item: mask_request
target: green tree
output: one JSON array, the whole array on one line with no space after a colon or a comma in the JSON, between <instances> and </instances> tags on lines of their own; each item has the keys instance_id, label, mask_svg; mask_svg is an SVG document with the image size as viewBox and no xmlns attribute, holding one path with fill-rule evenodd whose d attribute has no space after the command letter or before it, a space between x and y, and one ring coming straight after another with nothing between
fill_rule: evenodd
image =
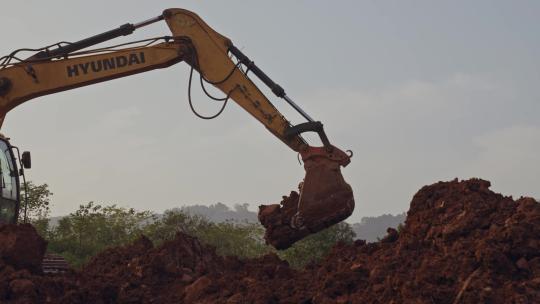
<instances>
[{"instance_id":1,"label":"green tree","mask_svg":"<svg viewBox=\"0 0 540 304\"><path fill-rule=\"evenodd\" d=\"M215 247L218 254L228 256L236 256L242 258L253 258L271 252L271 248L265 244L263 239L264 229L261 225L252 223L240 223L231 221L213 224L195 232L195 235L203 242Z\"/></svg>"},{"instance_id":2,"label":"green tree","mask_svg":"<svg viewBox=\"0 0 540 304\"><path fill-rule=\"evenodd\" d=\"M144 227L144 234L155 243L158 244L164 241L173 239L178 232L182 232L196 237L198 231L202 231L213 224L204 217L197 215L192 215L178 209L173 210L166 210L162 217L153 216L152 221Z\"/></svg>"},{"instance_id":3,"label":"green tree","mask_svg":"<svg viewBox=\"0 0 540 304\"><path fill-rule=\"evenodd\" d=\"M50 203L50 198L53 194L49 189L48 184L35 185L32 181L27 181L25 184L21 185L21 193L22 203L19 212L19 217L18 221L22 223L25 219L25 211L29 222L30 222L43 237L46 237L49 227Z\"/></svg>"},{"instance_id":4,"label":"green tree","mask_svg":"<svg viewBox=\"0 0 540 304\"><path fill-rule=\"evenodd\" d=\"M335 244L339 242L351 243L354 240L355 234L351 227L348 223L342 222L309 236L298 242L288 249L280 252L278 254L282 259L287 260L292 267L300 268L312 261L316 262L319 261L327 255Z\"/></svg>"},{"instance_id":5,"label":"green tree","mask_svg":"<svg viewBox=\"0 0 540 304\"><path fill-rule=\"evenodd\" d=\"M50 230L49 235L49 250L62 255L74 266L79 266L86 261L92 256L108 247L122 245L132 241L142 233L144 225L151 219L152 215L149 211L139 212L132 208L127 208L119 207L115 205L104 206L91 202L79 206L78 210L61 219L56 227Z\"/></svg>"},{"instance_id":6,"label":"green tree","mask_svg":"<svg viewBox=\"0 0 540 304\"><path fill-rule=\"evenodd\" d=\"M202 242L216 248L216 252L221 255L232 255L240 257L256 257L271 250L264 244L262 238L264 231L261 225L255 224L231 222L213 223L203 216L190 214L178 209L166 211L161 218L154 218L153 222L147 225L144 229L144 234L155 243L158 244L166 240L172 240L177 232L182 232L198 238Z\"/></svg>"},{"instance_id":7,"label":"green tree","mask_svg":"<svg viewBox=\"0 0 540 304\"><path fill-rule=\"evenodd\" d=\"M201 216L189 214L181 210L168 210L162 217L147 225L144 229L144 234L156 243L172 239L178 231L197 237L203 243L215 247L218 254L249 258L257 257L272 252L277 251L264 243L264 229L259 223L241 223L232 221L217 223L213 223ZM308 237L298 242L287 250L277 252L281 258L288 261L291 266L299 268L311 261L318 261L328 254L332 247L338 242L351 243L356 235L349 224L342 222Z\"/></svg>"},{"instance_id":8,"label":"green tree","mask_svg":"<svg viewBox=\"0 0 540 304\"><path fill-rule=\"evenodd\" d=\"M148 211L137 211L132 208L125 208L114 205L105 206L91 202L79 206L78 210L60 219L57 226L48 228L49 198L52 194L46 184L38 186L28 183L29 203L29 215L32 222L49 242L49 250L63 256L75 267L80 266L94 255L108 247L123 245L144 234L157 244L174 238L179 231L196 237L204 243L215 247L218 254L249 258L257 257L275 251L272 247L266 245L263 238L264 228L258 223L237 222L231 221L214 223L202 216L190 214L178 209L166 211L163 216L158 216ZM294 267L302 267L310 261L318 261L326 255L337 242L352 242L355 234L347 223L340 223L298 242L287 250L278 252L281 258L286 260Z\"/></svg>"}]
</instances>

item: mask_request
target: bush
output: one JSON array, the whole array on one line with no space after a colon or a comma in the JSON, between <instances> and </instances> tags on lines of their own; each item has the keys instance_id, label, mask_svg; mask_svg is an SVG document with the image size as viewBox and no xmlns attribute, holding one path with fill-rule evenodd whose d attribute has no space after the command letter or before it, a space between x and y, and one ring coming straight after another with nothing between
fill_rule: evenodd
<instances>
[{"instance_id":1,"label":"bush","mask_svg":"<svg viewBox=\"0 0 540 304\"><path fill-rule=\"evenodd\" d=\"M113 205L104 207L100 205L90 202L84 205L81 205L77 211L68 215L60 220L57 226L49 230L45 235L49 242L48 249L52 252L62 255L74 266L80 266L92 256L108 247L122 245L132 241L142 233L145 223L151 217L151 213L147 211L140 212L136 211L132 208L128 209Z\"/></svg>"},{"instance_id":2,"label":"bush","mask_svg":"<svg viewBox=\"0 0 540 304\"><path fill-rule=\"evenodd\" d=\"M80 205L78 210L62 218L56 227L49 227L49 196L52 195L46 184L39 186L29 183L30 204L29 209L30 219L40 233L49 243L48 250L61 255L74 267L78 267L85 263L89 258L108 247L123 245L144 234L157 245L164 241L173 239L178 231L197 237L204 243L215 247L218 254L223 255L236 256L240 258L252 258L273 252L277 253L282 259L287 260L292 267L302 267L310 261L318 261L325 256L338 241L351 242L355 236L351 227L346 223L340 223L308 237L284 251L279 252L264 243L264 228L257 223L230 221L214 223L201 216L189 214L179 209L166 211L161 217L148 211L137 211L132 208L119 207L115 204L106 206L92 202Z\"/></svg>"}]
</instances>

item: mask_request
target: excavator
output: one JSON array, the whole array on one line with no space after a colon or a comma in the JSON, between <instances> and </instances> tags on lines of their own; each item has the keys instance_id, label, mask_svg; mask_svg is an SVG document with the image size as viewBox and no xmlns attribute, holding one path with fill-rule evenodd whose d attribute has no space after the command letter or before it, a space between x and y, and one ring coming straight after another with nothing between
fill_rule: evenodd
<instances>
[{"instance_id":1,"label":"excavator","mask_svg":"<svg viewBox=\"0 0 540 304\"><path fill-rule=\"evenodd\" d=\"M200 118L211 119L222 113L230 98L261 123L275 136L301 156L306 173L305 177L298 187L299 192L294 191L279 204L259 206L259 220L266 229L265 236L266 242L278 249L285 249L304 237L344 220L353 213L354 205L353 191L341 175L341 168L349 165L352 155L352 151L343 151L331 144L321 122L315 120L288 96L283 88L276 83L226 37L216 32L194 13L184 9L165 9L161 15L135 24L128 23L109 31L75 42L61 42L38 49L20 49L0 58L0 128L8 111L27 101L42 96L165 67L184 61L191 67L189 78L188 99L191 110ZM19 153L19 149L11 145L8 137L2 136L0 140L1 189L0 208L0 222L16 223L22 208L20 175L24 178L24 170L31 167L30 152ZM118 37L130 35L136 30L159 21L165 21L173 35L150 38L106 47L92 48L91 47ZM217 114L209 116L200 115L195 109L191 99L191 87L194 70L198 72L203 91L210 97L223 103ZM253 74L278 97L283 99L306 120L302 123L294 125L284 117L248 76ZM322 142L322 146L311 146L301 135L306 132L316 132ZM204 88L204 83L213 85L226 95L221 98L213 96ZM30 53L28 57L20 55Z\"/></svg>"}]
</instances>

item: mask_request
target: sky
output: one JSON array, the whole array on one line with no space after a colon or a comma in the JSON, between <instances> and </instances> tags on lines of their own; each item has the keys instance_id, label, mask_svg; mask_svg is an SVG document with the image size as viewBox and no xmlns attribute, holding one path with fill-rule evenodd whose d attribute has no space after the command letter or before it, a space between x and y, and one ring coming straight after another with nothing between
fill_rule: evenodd
<instances>
[{"instance_id":1,"label":"sky","mask_svg":"<svg viewBox=\"0 0 540 304\"><path fill-rule=\"evenodd\" d=\"M117 27L127 22L136 23L158 15L166 8L179 7L194 11L218 32L226 36L272 78L284 87L288 95L316 120L322 121L333 145L355 151L351 164L341 171L355 192L356 208L349 221L356 222L362 217L407 211L412 197L422 186L443 180L478 177L492 181L492 190L508 195L540 197L540 59L539 1L149 1L69 1L5 0L0 14L4 40L0 47L1 55L23 47L35 48L61 41L76 41ZM236 104L231 103L219 118L209 121L197 119L190 111L187 101L188 67L184 62L172 67L34 99L12 110L1 129L20 149L32 151L33 168L27 171L27 178L37 183L48 183L52 192L52 216L74 212L80 204L92 201L160 212L185 205L223 203L229 205L248 203L254 211L261 203L276 203L298 185L305 173L295 154ZM139 29L132 35L108 43L113 44L169 34L168 28L162 23ZM265 88L265 92L284 115L296 124L303 119ZM210 114L218 110L219 105L200 94L194 94L195 104L203 113Z\"/></svg>"}]
</instances>

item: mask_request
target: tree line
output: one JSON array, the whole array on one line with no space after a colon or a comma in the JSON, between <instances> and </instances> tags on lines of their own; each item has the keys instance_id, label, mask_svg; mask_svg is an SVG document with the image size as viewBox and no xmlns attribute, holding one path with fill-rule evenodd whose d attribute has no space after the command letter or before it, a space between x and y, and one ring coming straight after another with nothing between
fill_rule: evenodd
<instances>
[{"instance_id":1,"label":"tree line","mask_svg":"<svg viewBox=\"0 0 540 304\"><path fill-rule=\"evenodd\" d=\"M60 254L74 267L79 267L105 248L128 244L144 234L156 245L173 238L179 231L196 237L203 243L215 247L218 254L237 256L241 258L251 258L274 252L289 263L292 267L302 267L312 261L317 261L323 258L337 242L352 242L355 235L350 225L343 222L303 239L285 251L276 251L273 247L266 245L263 238L264 229L259 223L233 221L213 222L203 216L191 214L179 209L169 210L160 216L150 211L141 211L112 204L104 204L92 202L81 204L77 210L61 218L57 225L50 225L50 209L52 193L47 184L36 185L28 181L25 188L28 199L27 219L48 242L48 252ZM20 212L20 222L24 221L24 213Z\"/></svg>"}]
</instances>

